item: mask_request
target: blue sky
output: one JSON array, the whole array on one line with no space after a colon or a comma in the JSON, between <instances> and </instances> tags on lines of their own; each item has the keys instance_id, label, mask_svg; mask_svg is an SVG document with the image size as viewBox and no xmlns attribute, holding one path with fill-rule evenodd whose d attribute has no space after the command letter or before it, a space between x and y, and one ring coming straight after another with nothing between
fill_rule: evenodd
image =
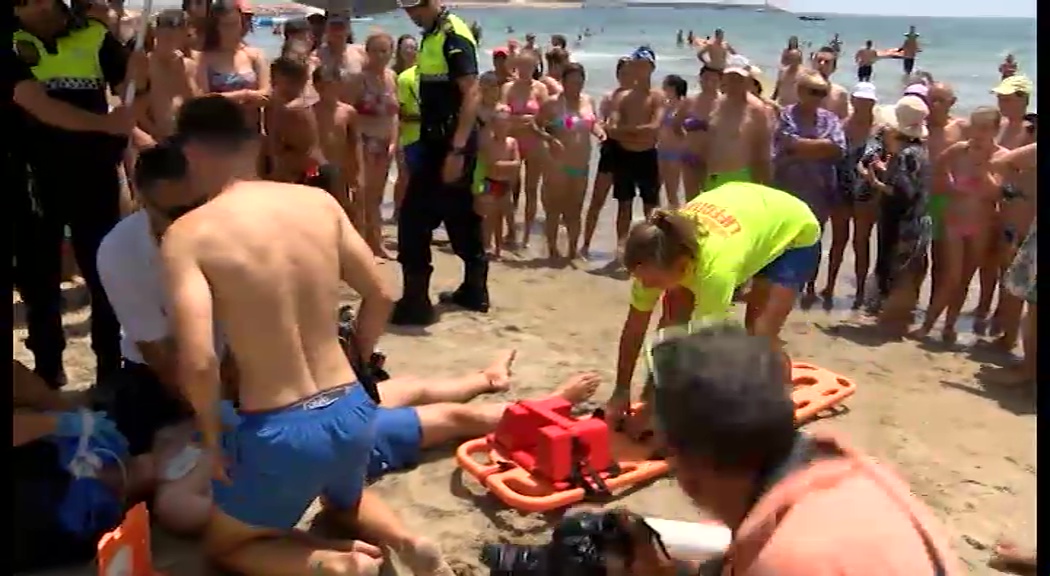
<instances>
[{"instance_id":1,"label":"blue sky","mask_svg":"<svg viewBox=\"0 0 1050 576\"><path fill-rule=\"evenodd\" d=\"M1035 18L1036 12L1036 0L849 0L773 0L773 4L780 6L794 12L816 12L885 15L930 16L956 16L965 17L986 16Z\"/></svg>"}]
</instances>

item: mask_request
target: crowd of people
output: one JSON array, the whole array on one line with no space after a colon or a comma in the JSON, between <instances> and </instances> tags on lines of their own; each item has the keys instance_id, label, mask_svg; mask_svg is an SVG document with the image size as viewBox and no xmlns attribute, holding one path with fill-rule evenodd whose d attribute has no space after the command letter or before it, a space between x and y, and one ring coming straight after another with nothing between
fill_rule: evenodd
<instances>
[{"instance_id":1,"label":"crowd of people","mask_svg":"<svg viewBox=\"0 0 1050 576\"><path fill-rule=\"evenodd\" d=\"M678 75L656 80L657 54L643 45L616 62L617 88L597 98L585 93L587 73L558 35L544 51L532 35L492 50L492 70L481 72L472 28L433 0L399 2L423 33L419 38L374 32L356 44L347 14L331 13L285 23L281 55L272 61L245 41L252 15L244 6L193 0L155 15L141 51L119 39L119 13L91 1L18 0L14 49L7 59L25 145L7 155L15 208L14 279L25 306L34 370L14 361L18 570L90 558L97 537L118 522L125 503L146 500L161 526L203 539L211 560L239 574L377 574L387 547L419 576L452 574L437 544L404 524L367 482L417 463L421 449L493 431L506 403L464 404L472 398L509 389L513 351L476 373L444 381L401 376L381 381L375 349L387 325L432 323L430 236L443 223L464 266L464 284L440 299L480 313L488 312L488 262L527 245L541 207L550 263L587 258L602 208L612 191L619 261L634 279L608 415L639 435L658 423L683 490L738 535L726 562L743 573L815 574L813 557L842 546L826 524L827 509L848 510L857 526L898 525L896 542L871 534L863 571L878 559L900 574L959 574L931 516L896 480L835 439L795 433L780 330L795 305L830 304L851 232L858 280L854 308L868 310L890 336L926 338L943 313L942 339L951 343L972 278L980 277L977 331L1010 352L1021 338L1025 355L1011 380L1030 383L1036 375L1036 116L1026 110L1035 85L1013 67L993 89L997 103L957 117L952 87L927 75L913 75L888 114L878 114L870 72L849 91L834 82L842 43L816 49L806 67L796 43L790 43L770 95L759 70L730 46L721 30L698 46L698 93ZM61 259L66 234L91 296L91 343L97 359L96 384L84 398L64 394ZM694 328L647 350L653 376L644 412L630 414L631 380L654 309L663 301L662 326L726 320L735 301L747 302L744 328ZM403 292L397 303L379 265L389 259L380 210L392 165ZM337 543L292 531L305 509L319 496L328 514L362 539ZM549 392L577 405L594 395L600 380L588 372L570 377ZM640 549L635 576L683 573L657 550ZM336 339L340 282L361 294L361 306ZM818 502L789 489L797 474L838 486ZM815 284L826 226L831 226L827 283L818 295ZM924 320L913 330L920 286L929 275L933 287ZM771 538L763 526L785 506L800 511ZM816 530L827 536L799 568L797 550ZM647 218L631 225L636 196ZM874 267L867 246L878 229Z\"/></svg>"}]
</instances>

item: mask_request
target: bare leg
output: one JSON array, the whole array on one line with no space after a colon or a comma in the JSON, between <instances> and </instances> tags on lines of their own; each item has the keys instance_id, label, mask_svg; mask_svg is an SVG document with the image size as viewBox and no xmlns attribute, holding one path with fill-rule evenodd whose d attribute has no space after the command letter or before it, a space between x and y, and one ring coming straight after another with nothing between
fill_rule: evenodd
<instances>
[{"instance_id":1,"label":"bare leg","mask_svg":"<svg viewBox=\"0 0 1050 576\"><path fill-rule=\"evenodd\" d=\"M564 215L567 237L567 257L575 260L579 255L579 247L582 223L582 216L583 204L586 193L587 177L577 177L570 180L567 187L568 194L565 199Z\"/></svg>"},{"instance_id":2,"label":"bare leg","mask_svg":"<svg viewBox=\"0 0 1050 576\"><path fill-rule=\"evenodd\" d=\"M483 436L494 431L509 403L501 402L481 404L461 404L445 403L420 406L416 409L422 431L421 449L426 449L460 439ZM589 399L596 391L602 380L596 373L582 373L568 378L549 395L542 397L559 396L574 405Z\"/></svg>"},{"instance_id":3,"label":"bare leg","mask_svg":"<svg viewBox=\"0 0 1050 576\"><path fill-rule=\"evenodd\" d=\"M821 292L821 296L825 301L825 306L830 306L833 298L838 275L842 264L845 249L850 237L851 210L849 206L839 206L832 210L830 219L832 236L828 260L828 274L825 287Z\"/></svg>"},{"instance_id":4,"label":"bare leg","mask_svg":"<svg viewBox=\"0 0 1050 576\"><path fill-rule=\"evenodd\" d=\"M963 251L962 263L962 272L959 283L954 291L952 299L948 306L945 321L945 326L955 327L966 298L970 284L980 265L981 256L979 243L974 239L965 239L961 242ZM978 327L975 320L975 332ZM984 331L983 322L980 331ZM945 334L946 339L949 334Z\"/></svg>"},{"instance_id":5,"label":"bare leg","mask_svg":"<svg viewBox=\"0 0 1050 576\"><path fill-rule=\"evenodd\" d=\"M428 379L413 377L405 377L393 378L379 385L383 401L382 405L386 408L395 408L440 403L463 403L483 394L507 391L512 373L512 365L516 357L516 350L507 350L499 353L491 364L482 371L462 377L447 379Z\"/></svg>"},{"instance_id":6,"label":"bare leg","mask_svg":"<svg viewBox=\"0 0 1050 576\"><path fill-rule=\"evenodd\" d=\"M584 234L581 255L585 258L589 257L590 248L596 229L601 211L605 204L612 186L612 175L608 173L598 172L595 177L591 198L587 211L584 226Z\"/></svg>"},{"instance_id":7,"label":"bare leg","mask_svg":"<svg viewBox=\"0 0 1050 576\"><path fill-rule=\"evenodd\" d=\"M431 540L411 533L392 509L370 489L366 488L363 493L359 504L355 510L341 510L326 505L326 509L339 524L352 530L363 539L392 549L416 576L454 576L454 572L445 560L439 547Z\"/></svg>"},{"instance_id":8,"label":"bare leg","mask_svg":"<svg viewBox=\"0 0 1050 576\"><path fill-rule=\"evenodd\" d=\"M559 166L550 166L548 171L544 178L543 186L540 192L545 217L544 230L548 253L548 257L553 261L561 258L558 246L559 231L563 214L563 204L567 191L568 179Z\"/></svg>"},{"instance_id":9,"label":"bare leg","mask_svg":"<svg viewBox=\"0 0 1050 576\"><path fill-rule=\"evenodd\" d=\"M668 206L673 209L678 207L680 202L679 196L681 177L681 163L677 160L661 160L659 168L661 177L667 200Z\"/></svg>"},{"instance_id":10,"label":"bare leg","mask_svg":"<svg viewBox=\"0 0 1050 576\"><path fill-rule=\"evenodd\" d=\"M1000 269L998 244L997 239L1001 237L997 226L991 225L996 233L993 237L991 229L982 240L977 256L978 260L979 296L978 304L973 313L975 320L975 332L980 335L984 335L987 330L987 319L991 310L999 280ZM997 326L992 326L992 334L997 333Z\"/></svg>"},{"instance_id":11,"label":"bare leg","mask_svg":"<svg viewBox=\"0 0 1050 576\"><path fill-rule=\"evenodd\" d=\"M538 196L540 181L544 168L545 161L542 155L543 151L539 142L533 142L534 149L526 155L524 165L524 181L523 192L525 196L525 210L524 227L522 235L522 248L528 246L532 226L534 225L538 210Z\"/></svg>"},{"instance_id":12,"label":"bare leg","mask_svg":"<svg viewBox=\"0 0 1050 576\"><path fill-rule=\"evenodd\" d=\"M996 347L1008 352L1013 350L1016 344L1020 330L1020 325L1024 302L1020 299L1004 290L1000 290L999 299L999 306L995 315L997 325L1001 331L1001 335L995 342Z\"/></svg>"},{"instance_id":13,"label":"bare leg","mask_svg":"<svg viewBox=\"0 0 1050 576\"><path fill-rule=\"evenodd\" d=\"M870 268L870 247L871 235L877 216L874 205L868 202L854 204L854 216L853 247L855 263L855 276L857 283L857 292L853 307L855 311L863 305L865 296L864 292Z\"/></svg>"},{"instance_id":14,"label":"bare leg","mask_svg":"<svg viewBox=\"0 0 1050 576\"><path fill-rule=\"evenodd\" d=\"M625 240L630 228L632 217L633 200L628 200L624 201L618 201L617 206L616 226L617 248L617 254L622 249L622 245Z\"/></svg>"},{"instance_id":15,"label":"bare leg","mask_svg":"<svg viewBox=\"0 0 1050 576\"><path fill-rule=\"evenodd\" d=\"M383 244L382 233L381 207L387 181L391 160L390 156L380 156L376 154L369 154L365 168L365 187L367 191L364 200L364 229L365 237L376 257L389 260L390 256L386 251Z\"/></svg>"},{"instance_id":16,"label":"bare leg","mask_svg":"<svg viewBox=\"0 0 1050 576\"><path fill-rule=\"evenodd\" d=\"M484 250L488 254L492 254L494 249L494 222L498 216L497 215L495 203L497 200L490 194L478 194L474 198L474 203L475 211L482 220L482 241Z\"/></svg>"},{"instance_id":17,"label":"bare leg","mask_svg":"<svg viewBox=\"0 0 1050 576\"><path fill-rule=\"evenodd\" d=\"M912 337L919 338L924 338L931 332L935 323L945 311L949 310L953 299L957 297L960 292L965 293L962 282L963 270L964 250L962 246L945 242L940 246L936 247L941 251L938 260L939 264L933 271L933 285L931 299L922 326L911 333ZM945 341L952 343L955 339L955 325L950 318L946 318L943 331Z\"/></svg>"}]
</instances>

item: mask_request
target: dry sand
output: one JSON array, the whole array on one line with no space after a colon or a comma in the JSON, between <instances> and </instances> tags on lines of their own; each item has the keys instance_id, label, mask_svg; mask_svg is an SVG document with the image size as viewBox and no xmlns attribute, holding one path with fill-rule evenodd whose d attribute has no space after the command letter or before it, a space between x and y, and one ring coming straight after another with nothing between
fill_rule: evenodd
<instances>
[{"instance_id":1,"label":"dry sand","mask_svg":"<svg viewBox=\"0 0 1050 576\"><path fill-rule=\"evenodd\" d=\"M795 312L784 332L792 355L846 375L860 386L842 414L809 426L839 430L872 455L898 470L947 525L955 547L973 574L995 574L984 565L991 545L1003 534L1034 545L1036 478L1034 397L1031 393L982 385L982 375L1003 361L980 346L949 350L913 342L879 344L869 327L840 307L832 311ZM585 270L546 268L539 262L522 260L493 264L490 281L494 308L488 316L448 311L439 323L426 331L393 330L380 344L389 356L389 367L395 374L454 375L483 368L498 350L513 347L519 351L510 398L542 394L572 372L597 369L607 380L596 398L601 402L609 392L618 332L627 304L627 282ZM375 486L413 529L437 539L464 574L485 574L476 561L479 545L488 541L541 542L551 520L538 515L522 515L501 506L458 473L449 448L430 452L418 469L385 477ZM649 516L686 520L699 518L670 479L661 480L617 502ZM156 566L170 576L197 576L204 573L196 546L158 534L155 538ZM86 310L67 313L67 331L73 336L65 356L71 381L83 386L93 373L93 360L86 338ZM459 261L442 249L436 251L433 291L456 286L461 271ZM15 333L15 358L28 360L21 327ZM88 568L51 572L60 576L90 575ZM384 265L392 281L398 281L398 265ZM852 297L852 287L839 289L845 301Z\"/></svg>"}]
</instances>

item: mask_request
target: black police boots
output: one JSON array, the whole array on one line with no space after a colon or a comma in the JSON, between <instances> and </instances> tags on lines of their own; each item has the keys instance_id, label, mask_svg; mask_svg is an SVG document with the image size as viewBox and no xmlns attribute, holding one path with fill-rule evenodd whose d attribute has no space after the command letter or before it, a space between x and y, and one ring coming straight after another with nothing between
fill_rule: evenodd
<instances>
[{"instance_id":1,"label":"black police boots","mask_svg":"<svg viewBox=\"0 0 1050 576\"><path fill-rule=\"evenodd\" d=\"M392 325L407 326L428 326L436 323L436 316L434 308L429 296L430 272L420 273L411 273L403 270L404 277L402 298L396 302L390 321Z\"/></svg>"},{"instance_id":2,"label":"black police boots","mask_svg":"<svg viewBox=\"0 0 1050 576\"><path fill-rule=\"evenodd\" d=\"M455 291L439 293L439 299L441 303L454 305L467 310L484 313L488 313L490 306L487 286L488 270L489 264L485 259L477 263L465 266L464 281Z\"/></svg>"}]
</instances>

